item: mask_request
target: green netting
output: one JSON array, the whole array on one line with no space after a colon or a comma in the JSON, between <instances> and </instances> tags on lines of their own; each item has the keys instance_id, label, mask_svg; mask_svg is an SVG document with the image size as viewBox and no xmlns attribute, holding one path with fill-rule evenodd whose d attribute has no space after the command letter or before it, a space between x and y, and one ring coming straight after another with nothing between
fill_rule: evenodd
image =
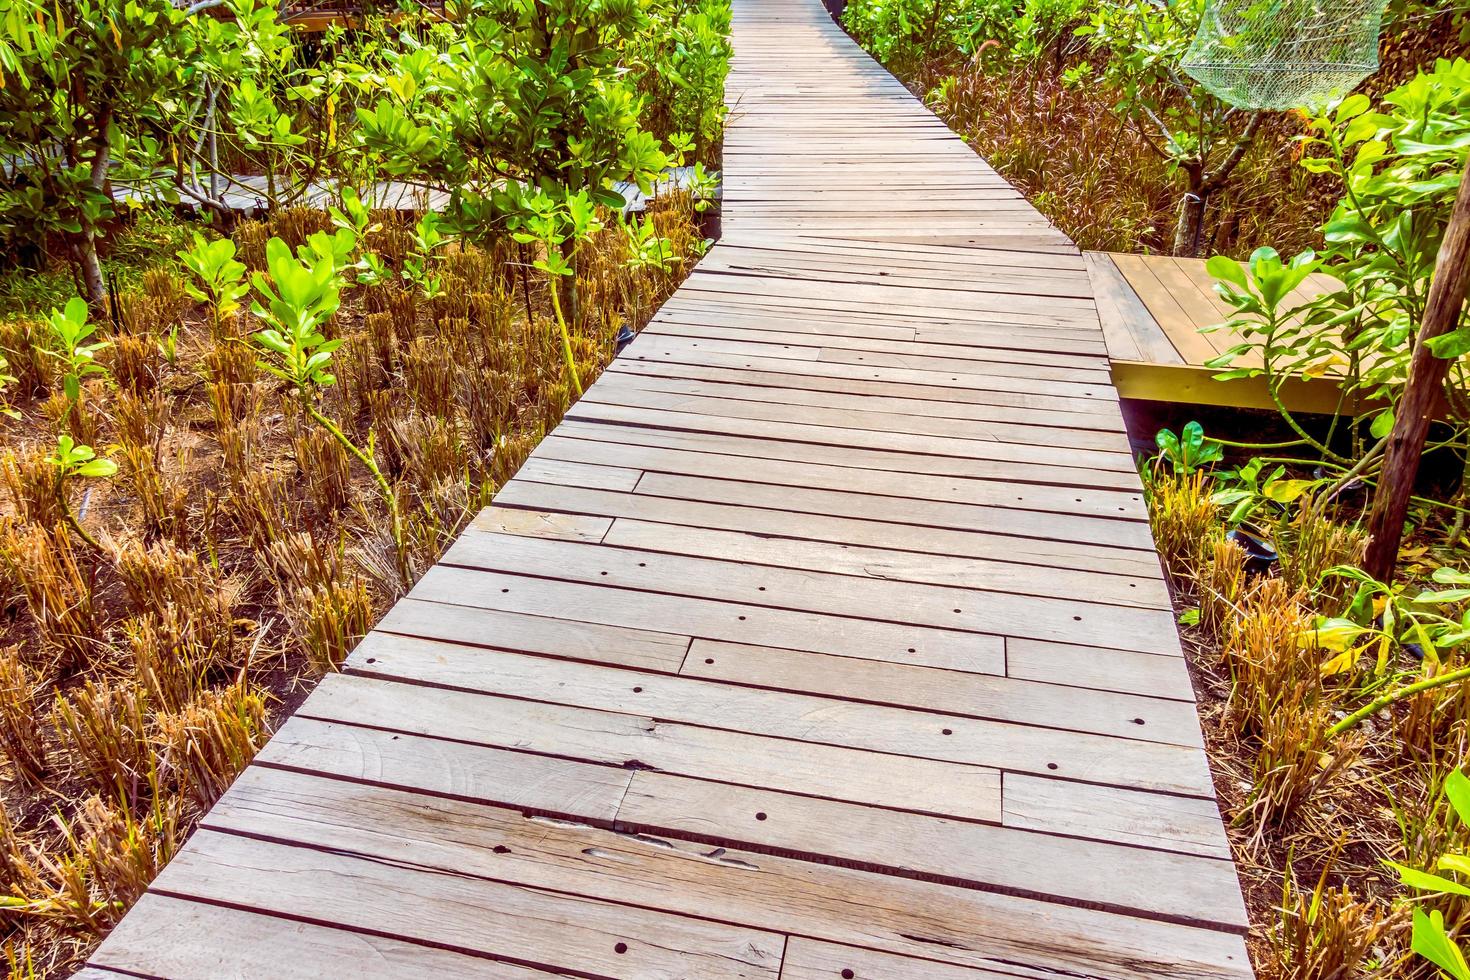
<instances>
[{"instance_id":1,"label":"green netting","mask_svg":"<svg viewBox=\"0 0 1470 980\"><path fill-rule=\"evenodd\" d=\"M1182 61L1182 69L1224 102L1244 108L1281 109L1318 106L1342 96L1378 68L1378 39L1386 0L1207 0L1195 38Z\"/></svg>"}]
</instances>

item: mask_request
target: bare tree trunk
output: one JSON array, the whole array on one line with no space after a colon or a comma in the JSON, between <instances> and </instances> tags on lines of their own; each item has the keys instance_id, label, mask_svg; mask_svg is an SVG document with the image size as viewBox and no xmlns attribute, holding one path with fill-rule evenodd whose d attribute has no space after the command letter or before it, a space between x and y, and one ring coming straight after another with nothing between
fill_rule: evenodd
<instances>
[{"instance_id":1,"label":"bare tree trunk","mask_svg":"<svg viewBox=\"0 0 1470 980\"><path fill-rule=\"evenodd\" d=\"M1204 220L1209 202L1214 193L1225 187L1232 173L1240 163L1263 123L1265 113L1257 112L1251 118L1229 151L1212 170L1208 168L1209 159L1200 159L1197 164L1185 164L1184 168L1189 176L1189 188L1181 201L1173 249L1174 255L1184 257L1197 257L1203 240Z\"/></svg>"},{"instance_id":2,"label":"bare tree trunk","mask_svg":"<svg viewBox=\"0 0 1470 980\"><path fill-rule=\"evenodd\" d=\"M1444 239L1439 250L1422 321L1417 334L1406 387L1396 409L1395 425L1391 431L1369 522L1369 538L1363 570L1383 583L1393 578L1410 499L1428 432L1452 360L1438 357L1427 342L1456 329L1470 284L1470 162L1466 165Z\"/></svg>"},{"instance_id":3,"label":"bare tree trunk","mask_svg":"<svg viewBox=\"0 0 1470 980\"><path fill-rule=\"evenodd\" d=\"M107 312L107 289L97 249L97 225L91 218L81 217L81 231L72 237L71 246L74 261L86 293L86 299L94 314L100 316ZM113 114L109 107L99 113L96 131L92 136L93 152L90 177L91 188L98 193L108 193L108 177L110 166L110 130Z\"/></svg>"},{"instance_id":4,"label":"bare tree trunk","mask_svg":"<svg viewBox=\"0 0 1470 980\"><path fill-rule=\"evenodd\" d=\"M72 238L71 245L72 257L85 292L85 298L94 313L99 315L107 309L107 293L104 275L97 252L95 231L89 221L84 226L83 231Z\"/></svg>"},{"instance_id":5,"label":"bare tree trunk","mask_svg":"<svg viewBox=\"0 0 1470 980\"><path fill-rule=\"evenodd\" d=\"M1172 250L1174 255L1184 257L1196 257L1202 235L1205 213L1209 194L1201 188L1191 187L1181 199Z\"/></svg>"},{"instance_id":6,"label":"bare tree trunk","mask_svg":"<svg viewBox=\"0 0 1470 980\"><path fill-rule=\"evenodd\" d=\"M581 313L580 304L580 291L578 282L580 267L578 242L572 239L562 245L562 254L572 271L570 276L560 277L562 288L561 298L569 327L574 333L579 325ZM554 289L557 283L552 283Z\"/></svg>"}]
</instances>

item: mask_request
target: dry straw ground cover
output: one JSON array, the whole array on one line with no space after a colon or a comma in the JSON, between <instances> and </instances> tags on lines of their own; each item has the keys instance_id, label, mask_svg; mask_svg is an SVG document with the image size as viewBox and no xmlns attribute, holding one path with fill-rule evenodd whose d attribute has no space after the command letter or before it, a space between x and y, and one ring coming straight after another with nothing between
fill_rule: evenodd
<instances>
[{"instance_id":1,"label":"dry straw ground cover","mask_svg":"<svg viewBox=\"0 0 1470 980\"><path fill-rule=\"evenodd\" d=\"M1424 649L1395 642L1394 615L1431 615L1409 604L1423 589L1448 593L1429 578L1445 552L1430 535L1410 545L1405 584L1388 594L1348 572L1365 546L1355 506L1306 503L1278 509L1268 524L1281 555L1278 571L1264 575L1231 538L1214 479L1202 472L1184 473L1155 470L1148 484L1153 524L1186 627L1185 634L1218 795L1254 923L1251 952L1263 980L1435 976L1433 968L1409 955L1412 909L1404 903L1400 873L1385 861L1413 869L1434 868L1442 855L1466 852L1470 827L1457 816L1445 782L1470 749L1470 689L1463 684L1434 687L1370 712L1359 722L1334 734L1334 727L1393 686L1392 676L1424 671ZM1470 900L1449 893L1433 903L1451 935L1463 935L1470 926ZM1456 670L1459 660L1446 650L1429 676ZM1433 608L1452 618L1463 599Z\"/></svg>"},{"instance_id":2,"label":"dry straw ground cover","mask_svg":"<svg viewBox=\"0 0 1470 980\"><path fill-rule=\"evenodd\" d=\"M101 326L85 343L99 345L74 399L69 398L47 320L28 315L0 323L0 346L16 378L0 461L0 581L7 604L0 628L0 749L6 759L0 789L0 878L6 880L12 976L58 975L114 923L180 845L198 815L214 801L318 676L333 669L382 612L428 567L565 411L573 394L545 278L530 267L536 249L508 239L489 249L449 244L431 258L442 285L433 299L399 282L350 287L321 332L341 344L330 357L334 380L311 406L359 447L370 447L402 515L403 547L394 541L387 501L369 470L305 410L296 391L258 366L258 317L190 297L200 281L178 263L163 262L117 300L119 323ZM655 204L648 218L666 245L667 262L630 264L631 239L613 224L579 248L583 318L571 328L571 350L584 385L609 362L621 327L637 327L675 287L701 246L690 198L673 194ZM331 227L327 212L299 209L238 227L233 238L247 272L264 271L269 238L297 248ZM363 243L395 272L414 254L414 219L376 212ZM57 476L58 433L116 463L116 474Z\"/></svg>"},{"instance_id":3,"label":"dry straw ground cover","mask_svg":"<svg viewBox=\"0 0 1470 980\"><path fill-rule=\"evenodd\" d=\"M729 8L719 0L474 0L390 9L369 2L344 26L311 35L284 21L277 2L225 0L181 7L164 0L0 0L0 519L0 937L11 978L66 976L127 909L280 721L429 566L613 357L620 337L640 328L704 251L700 216L712 190L722 127ZM618 186L664 189L643 215L624 216ZM368 207L390 179L419 210L411 214ZM247 220L231 205L247 190L259 220ZM669 189L668 170L683 166L682 192Z\"/></svg>"}]
</instances>

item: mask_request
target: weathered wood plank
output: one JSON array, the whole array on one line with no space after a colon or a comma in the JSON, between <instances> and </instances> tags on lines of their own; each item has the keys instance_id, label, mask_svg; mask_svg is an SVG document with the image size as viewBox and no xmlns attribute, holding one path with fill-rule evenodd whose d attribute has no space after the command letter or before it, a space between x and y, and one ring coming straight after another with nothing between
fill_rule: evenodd
<instances>
[{"instance_id":1,"label":"weathered wood plank","mask_svg":"<svg viewBox=\"0 0 1470 980\"><path fill-rule=\"evenodd\" d=\"M284 845L204 829L194 834L189 847L174 858L154 884L155 891L311 920L326 914L347 929L382 931L396 938L461 950L551 972L568 969L603 976L626 974L671 980L690 977L776 978L784 940L778 935L545 891L522 888L445 869L428 870L405 863L366 860L334 851Z\"/></svg>"},{"instance_id":2,"label":"weathered wood plank","mask_svg":"<svg viewBox=\"0 0 1470 980\"><path fill-rule=\"evenodd\" d=\"M364 980L400 980L404 977L429 975L446 980L548 980L554 973L376 934L338 929L263 913L180 899L161 894L145 894L94 959L94 966L108 967L74 974L73 980L112 980L126 974L168 977L172 980L216 980L272 977L281 980L306 980L350 976Z\"/></svg>"},{"instance_id":3,"label":"weathered wood plank","mask_svg":"<svg viewBox=\"0 0 1470 980\"><path fill-rule=\"evenodd\" d=\"M788 940L781 970L781 980L831 980L835 977L893 980L1013 980L1018 975L895 955L874 950L826 943L793 935Z\"/></svg>"},{"instance_id":4,"label":"weathered wood plank","mask_svg":"<svg viewBox=\"0 0 1470 980\"><path fill-rule=\"evenodd\" d=\"M253 768L242 776L205 820L208 827L257 833L277 839L499 881L529 889L547 889L640 908L689 913L762 931L785 931L839 944L857 945L975 968L993 967L1021 977L1103 976L1120 980L1237 980L1250 975L1243 940L1231 934L793 859L732 848L722 852L678 838L646 839L584 824L525 816L512 810L302 774Z\"/></svg>"},{"instance_id":5,"label":"weathered wood plank","mask_svg":"<svg viewBox=\"0 0 1470 980\"><path fill-rule=\"evenodd\" d=\"M395 605L376 626L378 630L433 638L467 645L483 645L521 652L554 655L653 670L676 672L682 664L691 638L661 632L561 618L555 615L531 615L494 609L424 602L409 596ZM572 610L552 610L547 612L567 614Z\"/></svg>"},{"instance_id":6,"label":"weathered wood plank","mask_svg":"<svg viewBox=\"0 0 1470 980\"><path fill-rule=\"evenodd\" d=\"M803 509L749 506L736 495L731 504L643 494L625 494L527 481L509 483L496 497L497 504L539 510L559 511L810 540L956 557L978 558L1136 578L1155 575L1159 565L1154 553L1073 542L960 529L898 523L891 519L827 516L818 506Z\"/></svg>"},{"instance_id":7,"label":"weathered wood plank","mask_svg":"<svg viewBox=\"0 0 1470 980\"><path fill-rule=\"evenodd\" d=\"M719 843L776 848L789 853L824 856L955 883L977 885L1060 902L1244 932L1248 922L1232 865L1228 861L1019 831L914 814L874 810L811 798L638 772L619 810L620 823L658 832L671 830Z\"/></svg>"},{"instance_id":8,"label":"weathered wood plank","mask_svg":"<svg viewBox=\"0 0 1470 980\"><path fill-rule=\"evenodd\" d=\"M961 558L821 541L808 541L619 518L603 538L606 544L802 569L866 577L878 580L935 584L969 589L1052 597L1059 593L1093 596L1106 603L1156 609L1168 609L1166 592L1156 583L1144 578L1116 576L969 557Z\"/></svg>"},{"instance_id":9,"label":"weathered wood plank","mask_svg":"<svg viewBox=\"0 0 1470 980\"><path fill-rule=\"evenodd\" d=\"M430 570L410 594L412 598L543 616L557 616L575 608L580 619L604 625L665 629L688 629L713 639L748 639L771 645L788 644L821 652L839 652L857 646L872 650L877 657L889 652L895 657L921 655L933 665L990 673L1002 673L1002 640L998 636L988 639L968 633L654 592L633 592L596 585L441 565Z\"/></svg>"},{"instance_id":10,"label":"weathered wood plank","mask_svg":"<svg viewBox=\"0 0 1470 980\"><path fill-rule=\"evenodd\" d=\"M633 770L638 768L820 796L894 809L909 809L972 820L1001 822L1000 776L996 769L663 721L647 716L405 685L367 677L345 675L311 700L265 751L263 762L424 790L581 819L611 820Z\"/></svg>"},{"instance_id":11,"label":"weathered wood plank","mask_svg":"<svg viewBox=\"0 0 1470 980\"><path fill-rule=\"evenodd\" d=\"M1081 690L1072 687L862 659L858 650L852 656L836 656L696 639L681 673L686 675L867 702L908 706L934 711L1182 745L1202 746L1195 709L1192 703L1126 694Z\"/></svg>"},{"instance_id":12,"label":"weathered wood plank","mask_svg":"<svg viewBox=\"0 0 1470 980\"><path fill-rule=\"evenodd\" d=\"M766 458L757 473L745 456L721 454L719 441L710 441L704 448L646 446L618 439L627 433L606 428L588 433L591 438L547 437L532 455L532 462L551 459L610 466L635 466L645 471L743 481L758 476L761 483L826 490L851 490L859 484L864 494L1054 513L1060 512L1118 520L1147 520L1141 494L1106 490L1054 487L866 469L847 466ZM536 468L521 475L537 474L537 482L588 485L577 479L558 479L555 472ZM593 540L591 529L583 538Z\"/></svg>"},{"instance_id":13,"label":"weathered wood plank","mask_svg":"<svg viewBox=\"0 0 1470 980\"><path fill-rule=\"evenodd\" d=\"M731 730L1091 782L1211 798L1212 787L1202 751L1195 748L963 717L780 691L741 687L693 678L654 674L484 650L467 655L434 641L373 633L348 657L349 671L545 702L653 717L675 722L716 724Z\"/></svg>"},{"instance_id":14,"label":"weathered wood plank","mask_svg":"<svg viewBox=\"0 0 1470 980\"><path fill-rule=\"evenodd\" d=\"M689 596L787 610L804 610L816 613L976 634L969 640L981 649L1001 649L998 637L1015 636L1101 647L1119 635L1136 636L1139 651L1166 654L1178 653L1172 612L1093 601L1093 596L1038 597L828 573L518 535L487 534L470 527L442 558L440 564L496 572L511 572L674 596Z\"/></svg>"}]
</instances>

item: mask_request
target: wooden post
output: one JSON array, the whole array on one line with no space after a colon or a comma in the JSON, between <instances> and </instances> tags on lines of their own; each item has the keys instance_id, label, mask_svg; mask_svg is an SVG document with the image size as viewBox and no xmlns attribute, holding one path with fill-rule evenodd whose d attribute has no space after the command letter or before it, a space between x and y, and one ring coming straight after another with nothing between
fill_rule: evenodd
<instances>
[{"instance_id":1,"label":"wooden post","mask_svg":"<svg viewBox=\"0 0 1470 980\"><path fill-rule=\"evenodd\" d=\"M1363 569L1379 581L1388 582L1394 573L1408 507L1428 431L1451 361L1435 356L1426 342L1456 329L1470 281L1470 162L1466 165L1447 229L1438 254L1424 314L1413 350L1407 384L1396 411L1396 420L1390 436L1369 522L1369 540Z\"/></svg>"}]
</instances>

